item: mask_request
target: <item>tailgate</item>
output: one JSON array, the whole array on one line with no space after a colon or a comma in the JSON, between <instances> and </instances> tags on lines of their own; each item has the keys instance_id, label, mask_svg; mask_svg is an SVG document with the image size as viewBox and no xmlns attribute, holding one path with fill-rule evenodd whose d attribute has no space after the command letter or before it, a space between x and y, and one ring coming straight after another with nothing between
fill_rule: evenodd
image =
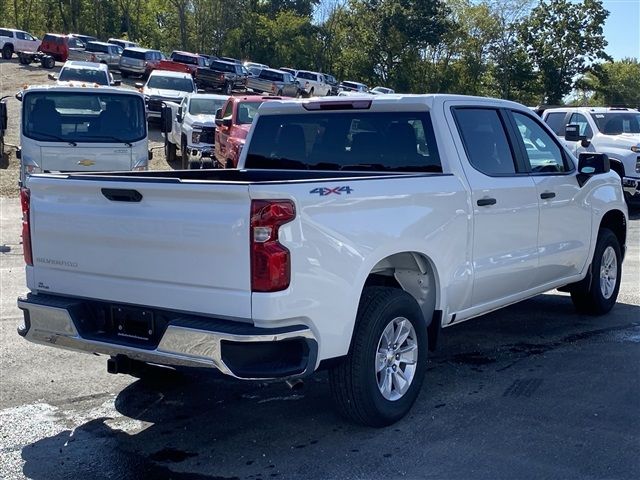
<instances>
[{"instance_id":1,"label":"tailgate","mask_svg":"<svg viewBox=\"0 0 640 480\"><path fill-rule=\"evenodd\" d=\"M93 176L83 180L48 176L34 176L27 181L31 192L31 227L34 268L29 287L33 290L139 305L143 305L204 314L244 318L251 318L249 231L248 225L250 202L247 185L182 183L178 181L146 178L129 181L115 181Z\"/></svg>"}]
</instances>

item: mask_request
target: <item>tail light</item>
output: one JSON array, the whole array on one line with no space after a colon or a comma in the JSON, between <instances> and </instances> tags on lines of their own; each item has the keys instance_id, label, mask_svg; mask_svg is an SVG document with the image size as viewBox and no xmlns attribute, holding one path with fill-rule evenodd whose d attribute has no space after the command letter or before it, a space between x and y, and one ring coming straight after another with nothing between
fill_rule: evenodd
<instances>
[{"instance_id":1,"label":"tail light","mask_svg":"<svg viewBox=\"0 0 640 480\"><path fill-rule=\"evenodd\" d=\"M250 236L251 240L251 280L253 292L275 292L287 289L290 283L291 271L289 250L280 243L278 237L279 227L293 220L296 216L294 203L289 200L253 200L251 204Z\"/></svg>"},{"instance_id":2,"label":"tail light","mask_svg":"<svg viewBox=\"0 0 640 480\"><path fill-rule=\"evenodd\" d=\"M22 219L22 231L23 251L24 259L26 264L32 266L33 264L30 230L30 189L22 188L20 192L20 196L23 216Z\"/></svg>"}]
</instances>

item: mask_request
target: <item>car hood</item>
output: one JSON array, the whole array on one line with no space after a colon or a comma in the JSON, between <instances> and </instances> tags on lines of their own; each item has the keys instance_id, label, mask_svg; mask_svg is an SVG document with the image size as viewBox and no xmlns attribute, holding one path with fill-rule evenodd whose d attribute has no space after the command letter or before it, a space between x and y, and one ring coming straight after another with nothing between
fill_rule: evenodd
<instances>
[{"instance_id":1,"label":"car hood","mask_svg":"<svg viewBox=\"0 0 640 480\"><path fill-rule=\"evenodd\" d=\"M193 126L216 127L215 120L215 115L190 115L190 122Z\"/></svg>"},{"instance_id":2,"label":"car hood","mask_svg":"<svg viewBox=\"0 0 640 480\"><path fill-rule=\"evenodd\" d=\"M628 133L624 133L617 135L608 135L600 134L600 143L605 145L609 145L619 147L629 147L640 145L640 134Z\"/></svg>"}]
</instances>

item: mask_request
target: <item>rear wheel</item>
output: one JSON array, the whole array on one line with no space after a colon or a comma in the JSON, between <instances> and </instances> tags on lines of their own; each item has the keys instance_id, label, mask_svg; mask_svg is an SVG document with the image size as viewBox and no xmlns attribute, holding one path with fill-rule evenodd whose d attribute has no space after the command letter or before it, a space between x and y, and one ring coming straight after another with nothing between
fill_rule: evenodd
<instances>
[{"instance_id":1,"label":"rear wheel","mask_svg":"<svg viewBox=\"0 0 640 480\"><path fill-rule=\"evenodd\" d=\"M576 308L579 312L591 315L601 315L610 311L616 303L622 276L621 251L618 239L610 229L602 228L599 233L591 266L591 281L585 280L572 287L570 291L572 300Z\"/></svg>"},{"instance_id":2,"label":"rear wheel","mask_svg":"<svg viewBox=\"0 0 640 480\"><path fill-rule=\"evenodd\" d=\"M12 46L10 45L5 45L2 50L2 58L6 60L10 60L12 58L14 51Z\"/></svg>"},{"instance_id":3,"label":"rear wheel","mask_svg":"<svg viewBox=\"0 0 640 480\"><path fill-rule=\"evenodd\" d=\"M181 144L181 157L182 169L188 169L189 164L188 159L188 152L186 140L187 139L183 138Z\"/></svg>"},{"instance_id":4,"label":"rear wheel","mask_svg":"<svg viewBox=\"0 0 640 480\"><path fill-rule=\"evenodd\" d=\"M55 64L55 59L50 56L46 56L42 58L41 63L42 67L47 68L45 69L50 69L54 68Z\"/></svg>"},{"instance_id":5,"label":"rear wheel","mask_svg":"<svg viewBox=\"0 0 640 480\"><path fill-rule=\"evenodd\" d=\"M223 93L226 95L231 95L232 93L232 84L229 82L228 82L224 84L223 89Z\"/></svg>"},{"instance_id":6,"label":"rear wheel","mask_svg":"<svg viewBox=\"0 0 640 480\"><path fill-rule=\"evenodd\" d=\"M422 311L413 297L400 289L381 287L368 287L363 291L350 350L346 358L329 372L332 396L339 412L349 420L365 425L379 427L391 424L401 419L410 409L418 396L426 369L427 359L427 330Z\"/></svg>"}]
</instances>

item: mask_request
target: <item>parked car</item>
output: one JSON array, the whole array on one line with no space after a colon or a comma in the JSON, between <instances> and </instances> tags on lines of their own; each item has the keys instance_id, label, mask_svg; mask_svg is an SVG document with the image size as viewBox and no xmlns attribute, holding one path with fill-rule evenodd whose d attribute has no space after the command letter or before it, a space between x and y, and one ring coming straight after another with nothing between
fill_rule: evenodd
<instances>
[{"instance_id":1,"label":"parked car","mask_svg":"<svg viewBox=\"0 0 640 480\"><path fill-rule=\"evenodd\" d=\"M248 69L252 68L250 67L255 67L261 69L266 69L270 68L268 65L252 62L247 61L242 64Z\"/></svg>"},{"instance_id":2,"label":"parked car","mask_svg":"<svg viewBox=\"0 0 640 480\"><path fill-rule=\"evenodd\" d=\"M280 67L279 70L284 71L290 73L292 76L296 77L298 72L298 70L286 67Z\"/></svg>"},{"instance_id":3,"label":"parked car","mask_svg":"<svg viewBox=\"0 0 640 480\"><path fill-rule=\"evenodd\" d=\"M640 201L640 112L634 109L626 108L584 107L563 107L561 108L547 108L542 113L542 118L576 155L585 152L605 153L609 158L611 168L620 176L627 201L632 204ZM529 148L538 148L535 144Z\"/></svg>"},{"instance_id":4,"label":"parked car","mask_svg":"<svg viewBox=\"0 0 640 480\"><path fill-rule=\"evenodd\" d=\"M326 81L324 74L316 72L302 70L298 70L296 78L299 82L301 88L307 96L325 96L330 94L331 90L331 86Z\"/></svg>"},{"instance_id":5,"label":"parked car","mask_svg":"<svg viewBox=\"0 0 640 480\"><path fill-rule=\"evenodd\" d=\"M157 50L148 49L136 47L129 47L124 49L119 62L119 69L123 78L127 78L132 75L140 76L146 78L158 65L164 58L163 54Z\"/></svg>"},{"instance_id":6,"label":"parked car","mask_svg":"<svg viewBox=\"0 0 640 480\"><path fill-rule=\"evenodd\" d=\"M182 72L187 73L195 77L197 73L197 68L204 68L208 67L206 58L197 54L179 51L173 51L169 60L161 60L156 67L156 69Z\"/></svg>"},{"instance_id":7,"label":"parked car","mask_svg":"<svg viewBox=\"0 0 640 480\"><path fill-rule=\"evenodd\" d=\"M93 61L106 64L112 69L119 69L120 58L123 52L123 48L117 45L104 42L94 41L96 42L88 42L86 45L85 52L93 54Z\"/></svg>"},{"instance_id":8,"label":"parked car","mask_svg":"<svg viewBox=\"0 0 640 480\"><path fill-rule=\"evenodd\" d=\"M388 88L380 86L377 86L372 89L371 89L369 93L371 93L375 95L380 94L394 94L395 90Z\"/></svg>"},{"instance_id":9,"label":"parked car","mask_svg":"<svg viewBox=\"0 0 640 480\"><path fill-rule=\"evenodd\" d=\"M150 74L145 84L137 83L136 87L141 88L144 95L147 106L147 115L149 119L159 119L161 115L162 107L163 102L171 102L180 104L185 97L197 91L195 83L190 74L185 73L160 70L154 70Z\"/></svg>"},{"instance_id":10,"label":"parked car","mask_svg":"<svg viewBox=\"0 0 640 480\"><path fill-rule=\"evenodd\" d=\"M327 74L323 74L325 81L331 88L329 95L337 95L339 91L339 83L334 76Z\"/></svg>"},{"instance_id":11,"label":"parked car","mask_svg":"<svg viewBox=\"0 0 640 480\"><path fill-rule=\"evenodd\" d=\"M168 162L175 162L178 151L180 152L182 169L204 168L214 168L214 155L215 133L216 128L215 117L217 110L221 109L229 97L225 95L207 94L194 94L185 96L180 104L167 102L171 109L171 130L165 134L165 157Z\"/></svg>"},{"instance_id":12,"label":"parked car","mask_svg":"<svg viewBox=\"0 0 640 480\"><path fill-rule=\"evenodd\" d=\"M2 58L6 60L11 59L14 53L22 51L32 52L37 51L41 41L36 37L27 32L20 30L4 28L0 28L0 50L2 53Z\"/></svg>"},{"instance_id":13,"label":"parked car","mask_svg":"<svg viewBox=\"0 0 640 480\"><path fill-rule=\"evenodd\" d=\"M196 77L199 88L205 89L220 90L226 95L230 95L234 89L239 88L246 89L247 78L242 69L242 64L220 60L212 60L209 67L201 67L197 69Z\"/></svg>"},{"instance_id":14,"label":"parked car","mask_svg":"<svg viewBox=\"0 0 640 480\"><path fill-rule=\"evenodd\" d=\"M43 38L38 50L52 57L57 61L62 62L69 60L91 61L91 54L85 51L85 45L77 38L66 35L47 33Z\"/></svg>"},{"instance_id":15,"label":"parked car","mask_svg":"<svg viewBox=\"0 0 640 480\"><path fill-rule=\"evenodd\" d=\"M17 301L25 316L18 331L26 340L58 348L106 355L110 373L140 372L145 363L209 368L238 379L293 380L327 368L328 384L338 411L351 421L380 428L404 418L421 392L430 353L449 327L556 288L568 291L578 312L603 316L616 305L626 248L628 215L620 182L602 154L583 153L577 160L536 115L520 104L500 100L449 95L381 97L266 102L261 105L236 171L174 171L80 175L32 175L22 193L24 253L29 294ZM531 130L555 171L534 172L519 126ZM557 308L558 321L571 321L564 308ZM555 296L553 309L566 297ZM459 388L453 377L447 388Z\"/></svg>"},{"instance_id":16,"label":"parked car","mask_svg":"<svg viewBox=\"0 0 640 480\"><path fill-rule=\"evenodd\" d=\"M82 44L86 46L88 42L95 42L99 40L94 36L78 34L71 33L67 35L80 41Z\"/></svg>"},{"instance_id":17,"label":"parked car","mask_svg":"<svg viewBox=\"0 0 640 480\"><path fill-rule=\"evenodd\" d=\"M111 38L109 38L107 42L108 43L117 45L124 49L130 48L134 48L139 47L139 44L135 42L127 40Z\"/></svg>"},{"instance_id":18,"label":"parked car","mask_svg":"<svg viewBox=\"0 0 640 480\"><path fill-rule=\"evenodd\" d=\"M237 64L242 64L242 62L238 59L231 57L219 57L219 60L225 61Z\"/></svg>"},{"instance_id":19,"label":"parked car","mask_svg":"<svg viewBox=\"0 0 640 480\"><path fill-rule=\"evenodd\" d=\"M109 87L89 88L78 86L51 86L31 86L21 92L21 98L20 163L20 180L23 185L29 175L44 172L65 172L119 170L146 170L150 155L148 142L144 100L142 94L134 90Z\"/></svg>"},{"instance_id":20,"label":"parked car","mask_svg":"<svg viewBox=\"0 0 640 480\"><path fill-rule=\"evenodd\" d=\"M265 101L282 99L278 97L251 95L253 96L230 97L222 109L217 111L215 122L217 126L215 134L215 159L219 168L237 168L240 154L244 145L248 132L260 106Z\"/></svg>"},{"instance_id":21,"label":"parked car","mask_svg":"<svg viewBox=\"0 0 640 480\"><path fill-rule=\"evenodd\" d=\"M281 96L296 97L300 96L300 86L298 82L290 73L266 68L261 70L258 75L249 77L247 81L247 88L257 93Z\"/></svg>"},{"instance_id":22,"label":"parked car","mask_svg":"<svg viewBox=\"0 0 640 480\"><path fill-rule=\"evenodd\" d=\"M365 84L357 82L351 81L343 81L339 86L339 91L344 91L364 93L368 93L369 89Z\"/></svg>"},{"instance_id":23,"label":"parked car","mask_svg":"<svg viewBox=\"0 0 640 480\"><path fill-rule=\"evenodd\" d=\"M102 63L78 61L67 61L62 67L58 75L49 74L48 78L55 81L57 85L75 84L79 85L83 84L109 86L107 85L120 86L120 80L115 81L109 70L107 65Z\"/></svg>"}]
</instances>

